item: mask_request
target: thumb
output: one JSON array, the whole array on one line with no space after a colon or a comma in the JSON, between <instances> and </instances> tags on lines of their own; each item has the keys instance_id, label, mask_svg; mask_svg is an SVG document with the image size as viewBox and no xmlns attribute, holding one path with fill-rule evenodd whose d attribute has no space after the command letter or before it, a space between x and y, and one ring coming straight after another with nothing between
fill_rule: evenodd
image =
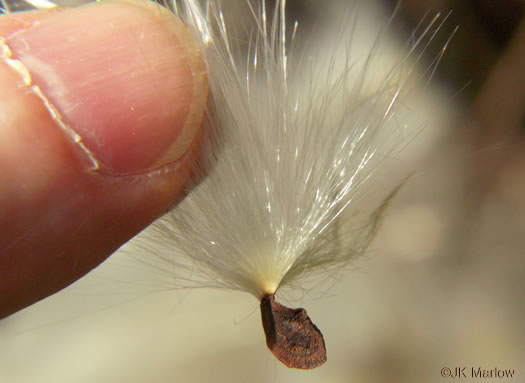
<instances>
[{"instance_id":1,"label":"thumb","mask_svg":"<svg viewBox=\"0 0 525 383\"><path fill-rule=\"evenodd\" d=\"M148 2L101 2L76 9L11 14L0 17L0 263L0 319L63 288L95 267L125 242L169 208L176 199L188 176L197 150L207 96L206 72L197 47L182 24L164 9Z\"/></svg>"}]
</instances>

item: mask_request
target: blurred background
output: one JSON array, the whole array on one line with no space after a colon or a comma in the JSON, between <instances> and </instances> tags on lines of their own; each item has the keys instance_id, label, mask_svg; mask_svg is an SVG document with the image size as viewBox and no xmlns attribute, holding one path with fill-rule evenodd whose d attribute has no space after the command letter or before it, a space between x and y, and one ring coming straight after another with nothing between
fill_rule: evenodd
<instances>
[{"instance_id":1,"label":"blurred background","mask_svg":"<svg viewBox=\"0 0 525 383\"><path fill-rule=\"evenodd\" d=\"M396 0L325 0L288 0L288 18L298 19L304 31L314 31L305 39L309 53L322 55L326 42L341 32L333 21L339 13L358 12L354 54L366 56L369 46L358 41L374 39L399 5L388 34L388 45L382 54L386 68L403 58L413 34L438 11L445 15L452 11L420 63L422 76L402 101L401 124L411 124L420 130L417 138L395 161L397 166L414 173L395 199L371 248L329 289L301 291L284 296L281 303L304 307L325 336L329 362L314 371L290 370L280 364L266 348L257 301L247 294L201 289L172 291L167 274L157 273L132 263L128 254L137 250L132 243L77 284L0 322L0 383L125 382L348 382L371 383L394 382L442 382L441 368L515 369L515 377L508 381L525 382L525 148L523 122L525 107L525 2L518 0L405 0L400 6ZM246 11L237 0L223 1L227 10L242 23ZM425 72L446 45L444 54L429 86ZM20 10L28 5L19 0L13 7Z\"/></svg>"}]
</instances>

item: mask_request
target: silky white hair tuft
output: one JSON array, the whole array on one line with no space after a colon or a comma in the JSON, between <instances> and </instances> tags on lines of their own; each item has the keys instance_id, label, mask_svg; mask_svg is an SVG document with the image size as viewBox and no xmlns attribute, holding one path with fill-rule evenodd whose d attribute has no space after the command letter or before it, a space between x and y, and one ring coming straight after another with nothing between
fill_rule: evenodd
<instances>
[{"instance_id":1,"label":"silky white hair tuft","mask_svg":"<svg viewBox=\"0 0 525 383\"><path fill-rule=\"evenodd\" d=\"M185 0L165 4L181 18L199 40L208 71L211 96L208 108L208 121L199 162L187 187L188 196L154 225L143 237L143 248L154 242L155 253L151 262L144 256L143 261L171 271L176 286L208 286L248 292L258 298L275 294L280 287L298 285L317 271L337 271L364 252L377 231L384 210L403 182L403 178L388 190L379 192L383 199L371 207L361 205L362 200L373 191L375 172L413 138L413 131L405 131L401 125L393 120L399 96L404 92L417 61L416 48L423 48L442 25L438 14L409 48L405 59L388 70L373 92L369 92L369 83L376 81L372 71L388 25L378 36L367 57L355 58L350 55L352 40L335 45L332 55L324 58L315 57L297 49L298 23L287 25L285 0L272 2L274 11L269 11L264 0L256 10L249 4L253 28L247 50L231 37L226 16L217 2L208 1L204 9L197 0ZM342 213L354 215L358 212L361 220L351 225L341 223ZM159 259L167 265L158 266Z\"/></svg>"}]
</instances>

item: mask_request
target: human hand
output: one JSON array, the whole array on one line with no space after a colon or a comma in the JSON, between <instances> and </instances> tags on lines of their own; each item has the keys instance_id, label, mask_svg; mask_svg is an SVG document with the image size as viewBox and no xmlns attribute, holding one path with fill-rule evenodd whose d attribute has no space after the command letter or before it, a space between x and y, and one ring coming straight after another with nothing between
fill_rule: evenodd
<instances>
[{"instance_id":1,"label":"human hand","mask_svg":"<svg viewBox=\"0 0 525 383\"><path fill-rule=\"evenodd\" d=\"M76 9L39 11L0 16L0 225L0 319L63 288L93 269L120 246L168 209L176 200L191 170L192 160L197 152L207 95L206 73L198 48L185 28L167 11L152 3L128 1L98 3Z\"/></svg>"}]
</instances>

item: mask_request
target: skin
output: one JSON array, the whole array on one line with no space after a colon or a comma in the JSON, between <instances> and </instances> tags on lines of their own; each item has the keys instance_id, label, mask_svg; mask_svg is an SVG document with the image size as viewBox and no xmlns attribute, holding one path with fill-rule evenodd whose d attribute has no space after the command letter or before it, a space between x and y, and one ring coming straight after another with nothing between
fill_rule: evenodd
<instances>
[{"instance_id":1,"label":"skin","mask_svg":"<svg viewBox=\"0 0 525 383\"><path fill-rule=\"evenodd\" d=\"M207 95L206 72L196 44L180 22L162 8L146 2L116 2L108 1L74 9L37 11L0 16L0 301L0 319L64 288L96 267L124 243L181 199L180 192L191 171L191 165L197 152Z\"/></svg>"}]
</instances>

